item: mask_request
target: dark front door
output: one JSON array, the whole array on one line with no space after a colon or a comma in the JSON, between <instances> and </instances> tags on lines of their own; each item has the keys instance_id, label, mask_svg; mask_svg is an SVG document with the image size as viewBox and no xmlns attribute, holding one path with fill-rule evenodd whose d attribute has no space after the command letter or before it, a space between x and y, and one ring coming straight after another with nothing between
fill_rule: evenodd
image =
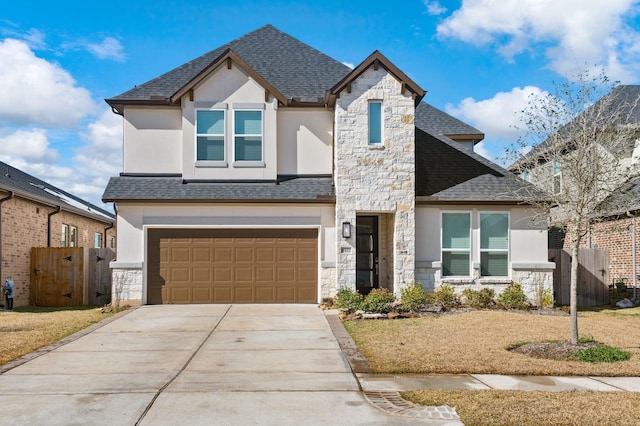
<instances>
[{"instance_id":1,"label":"dark front door","mask_svg":"<svg viewBox=\"0 0 640 426\"><path fill-rule=\"evenodd\" d=\"M356 219L356 290L365 296L374 288L378 288L379 284L378 273L378 216L358 216Z\"/></svg>"}]
</instances>

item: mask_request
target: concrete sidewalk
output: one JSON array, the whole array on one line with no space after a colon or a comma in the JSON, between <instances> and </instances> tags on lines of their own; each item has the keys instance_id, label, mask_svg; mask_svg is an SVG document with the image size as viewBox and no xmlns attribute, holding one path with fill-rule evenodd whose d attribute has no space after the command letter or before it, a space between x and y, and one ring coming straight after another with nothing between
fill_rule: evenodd
<instances>
[{"instance_id":1,"label":"concrete sidewalk","mask_svg":"<svg viewBox=\"0 0 640 426\"><path fill-rule=\"evenodd\" d=\"M383 425L406 424L461 425L454 410L447 407L418 407L400 400L396 392L362 391L322 311L313 305L167 305L141 307L69 343L62 345L0 375L0 396L4 407L11 407L6 416L0 417L0 424L25 425L113 425L215 424L226 425L246 424L275 425L352 424Z\"/></svg>"}]
</instances>

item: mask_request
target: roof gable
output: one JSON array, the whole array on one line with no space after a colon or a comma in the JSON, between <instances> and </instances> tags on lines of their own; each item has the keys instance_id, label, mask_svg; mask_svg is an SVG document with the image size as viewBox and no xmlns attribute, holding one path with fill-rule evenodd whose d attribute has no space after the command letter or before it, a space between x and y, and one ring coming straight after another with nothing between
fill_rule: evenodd
<instances>
[{"instance_id":1,"label":"roof gable","mask_svg":"<svg viewBox=\"0 0 640 426\"><path fill-rule=\"evenodd\" d=\"M402 84L402 93L406 90L412 93L417 106L427 92L421 88L411 79L392 63L386 57L376 50L360 64L344 77L330 89L329 96L337 96L345 89L350 91L351 83L355 80L367 70L372 67L376 70L381 66Z\"/></svg>"}]
</instances>

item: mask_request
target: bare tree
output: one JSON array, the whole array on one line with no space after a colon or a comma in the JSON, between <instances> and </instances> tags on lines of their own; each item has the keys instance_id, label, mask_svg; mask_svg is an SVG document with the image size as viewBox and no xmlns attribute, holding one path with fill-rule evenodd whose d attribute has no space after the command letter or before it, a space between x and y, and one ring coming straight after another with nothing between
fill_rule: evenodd
<instances>
[{"instance_id":1,"label":"bare tree","mask_svg":"<svg viewBox=\"0 0 640 426\"><path fill-rule=\"evenodd\" d=\"M605 76L591 77L587 74L581 74L575 81L556 84L554 93L531 97L527 107L522 113L526 134L509 152L512 156L530 150L509 168L548 193L547 199L534 201L538 218L545 217L550 227L567 227L571 246L571 282L570 287L571 343L576 344L578 340L577 291L578 256L582 241L592 224L612 214L600 208L602 200L616 193L622 185L639 175L634 154L639 134L638 121L638 90L625 90L630 87L611 84Z\"/></svg>"}]
</instances>

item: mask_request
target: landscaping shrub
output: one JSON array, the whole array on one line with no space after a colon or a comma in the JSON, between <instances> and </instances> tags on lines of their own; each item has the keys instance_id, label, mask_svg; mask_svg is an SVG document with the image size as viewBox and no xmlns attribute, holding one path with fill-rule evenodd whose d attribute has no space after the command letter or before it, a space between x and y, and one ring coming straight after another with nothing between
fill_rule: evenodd
<instances>
[{"instance_id":1,"label":"landscaping shrub","mask_svg":"<svg viewBox=\"0 0 640 426\"><path fill-rule=\"evenodd\" d=\"M594 347L582 349L578 351L577 355L580 361L595 363L608 363L628 360L630 357L630 353L620 349L600 344Z\"/></svg>"},{"instance_id":2,"label":"landscaping shrub","mask_svg":"<svg viewBox=\"0 0 640 426\"><path fill-rule=\"evenodd\" d=\"M401 305L403 310L407 312L417 312L426 304L427 300L427 294L420 283L412 283L412 284L402 289L401 294Z\"/></svg>"},{"instance_id":3,"label":"landscaping shrub","mask_svg":"<svg viewBox=\"0 0 640 426\"><path fill-rule=\"evenodd\" d=\"M456 295L453 287L445 283L436 290L433 294L433 303L441 305L445 307L454 307L459 305L459 300Z\"/></svg>"},{"instance_id":4,"label":"landscaping shrub","mask_svg":"<svg viewBox=\"0 0 640 426\"><path fill-rule=\"evenodd\" d=\"M343 310L350 312L353 312L362 308L363 300L363 296L355 290L350 289L345 287L341 287L337 292L335 301L335 305L338 309Z\"/></svg>"},{"instance_id":5,"label":"landscaping shrub","mask_svg":"<svg viewBox=\"0 0 640 426\"><path fill-rule=\"evenodd\" d=\"M529 306L526 295L524 293L520 284L515 283L510 285L498 296L497 301L498 305L499 305L505 309L527 309Z\"/></svg>"},{"instance_id":6,"label":"landscaping shrub","mask_svg":"<svg viewBox=\"0 0 640 426\"><path fill-rule=\"evenodd\" d=\"M362 309L367 312L376 313L387 313L392 310L395 300L395 295L384 288L378 288L372 290L364 299L362 305Z\"/></svg>"},{"instance_id":7,"label":"landscaping shrub","mask_svg":"<svg viewBox=\"0 0 640 426\"><path fill-rule=\"evenodd\" d=\"M491 307L494 303L495 291L490 288L484 288L480 290L466 289L461 294L466 297L467 305L474 307L481 308Z\"/></svg>"}]
</instances>

